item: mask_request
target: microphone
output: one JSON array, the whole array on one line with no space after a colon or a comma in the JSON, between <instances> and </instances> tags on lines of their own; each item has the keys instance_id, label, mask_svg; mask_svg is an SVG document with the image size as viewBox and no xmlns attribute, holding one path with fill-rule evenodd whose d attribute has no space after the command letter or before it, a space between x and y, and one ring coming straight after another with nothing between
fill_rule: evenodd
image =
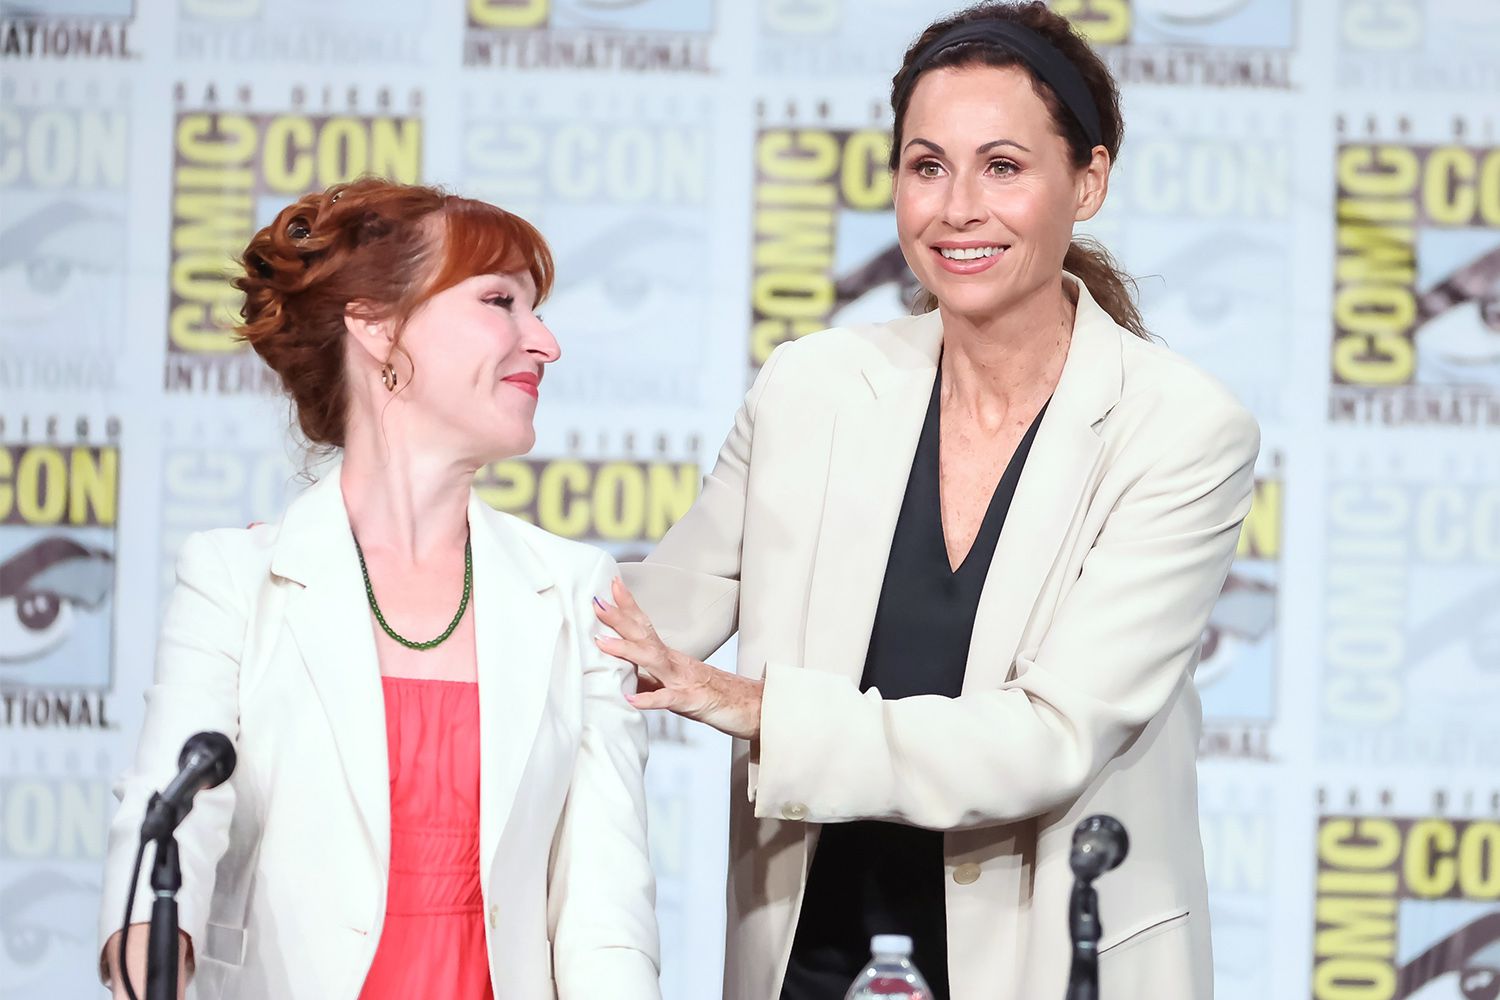
<instances>
[{"instance_id":1,"label":"microphone","mask_svg":"<svg viewBox=\"0 0 1500 1000\"><path fill-rule=\"evenodd\" d=\"M1097 814L1084 819L1075 827L1069 864L1075 876L1069 911L1069 930L1073 946L1066 1000L1098 1000L1098 944L1102 935L1097 896L1093 883L1099 876L1117 867L1128 854L1128 838L1123 824L1111 815Z\"/></svg>"},{"instance_id":2,"label":"microphone","mask_svg":"<svg viewBox=\"0 0 1500 1000\"><path fill-rule=\"evenodd\" d=\"M130 1000L138 999L123 962L142 861L147 843L155 841L156 849L150 882L155 895L151 913L147 963L147 1000L173 1000L177 995L179 925L175 895L182 885L178 848L173 833L190 811L193 797L201 790L218 786L230 777L236 765L236 753L230 740L222 733L205 730L188 738L179 756L179 772L163 790L151 797L142 826L135 866L126 898L120 945L123 985Z\"/></svg>"},{"instance_id":3,"label":"microphone","mask_svg":"<svg viewBox=\"0 0 1500 1000\"><path fill-rule=\"evenodd\" d=\"M1084 881L1092 881L1101 875L1118 867L1128 854L1129 840L1124 826L1112 816L1100 814L1083 819L1074 830L1070 864L1075 877Z\"/></svg>"},{"instance_id":4,"label":"microphone","mask_svg":"<svg viewBox=\"0 0 1500 1000\"><path fill-rule=\"evenodd\" d=\"M184 819L191 807L193 797L201 790L216 787L230 777L236 764L236 753L230 740L221 732L208 731L195 734L186 741L179 757L179 773L162 791L151 798L142 828L142 839L157 840L169 836Z\"/></svg>"}]
</instances>

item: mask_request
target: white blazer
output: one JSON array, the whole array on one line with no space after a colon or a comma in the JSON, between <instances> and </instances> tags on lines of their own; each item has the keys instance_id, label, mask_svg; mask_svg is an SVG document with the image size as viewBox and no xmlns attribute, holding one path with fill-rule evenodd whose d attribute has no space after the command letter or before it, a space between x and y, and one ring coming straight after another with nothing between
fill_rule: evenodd
<instances>
[{"instance_id":1,"label":"white blazer","mask_svg":"<svg viewBox=\"0 0 1500 1000\"><path fill-rule=\"evenodd\" d=\"M1103 994L1113 1000L1206 1000L1212 993L1207 897L1196 803L1196 752L1201 712L1191 677L1203 628L1228 570L1249 504L1259 437L1256 421L1222 387L1179 357L1118 327L1071 275L1079 306L1065 366L1025 465L980 596L961 697L890 700L858 690L891 542L940 354L943 328L938 313L818 333L777 348L752 387L699 500L644 564L624 567L625 578L667 642L702 658L739 630L739 672L766 680L758 767L736 743L725 1000L776 1000L790 951L809 865L822 824L872 818L943 830L952 1000L1030 1000L1063 996L1068 972L1071 834L1079 819L1100 811L1123 820L1133 843L1123 867L1101 879Z\"/></svg>"},{"instance_id":2,"label":"white blazer","mask_svg":"<svg viewBox=\"0 0 1500 1000\"><path fill-rule=\"evenodd\" d=\"M119 927L147 798L171 779L183 740L198 730L221 730L236 743L239 761L229 783L199 795L178 833L183 879L179 900L181 926L193 940L197 970L190 997L355 1000L381 937L390 849L390 805L384 706L373 627L336 471L295 500L279 525L197 533L182 548L135 763L115 788L122 803L111 827L99 929L101 946ZM470 499L469 510L481 728L481 871L491 975L499 998L659 998L659 943L647 846L643 770L648 746L643 718L622 696L635 685L630 667L597 651L592 598L608 594L615 563L600 550L561 539ZM132 920L149 920L149 870L143 873Z\"/></svg>"}]
</instances>

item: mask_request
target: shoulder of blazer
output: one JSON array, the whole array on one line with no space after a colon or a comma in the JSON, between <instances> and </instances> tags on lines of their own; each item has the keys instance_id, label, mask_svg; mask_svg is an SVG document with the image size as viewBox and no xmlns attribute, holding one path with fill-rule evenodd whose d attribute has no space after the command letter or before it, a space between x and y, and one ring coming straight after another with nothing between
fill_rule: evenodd
<instances>
[{"instance_id":1,"label":"shoulder of blazer","mask_svg":"<svg viewBox=\"0 0 1500 1000\"><path fill-rule=\"evenodd\" d=\"M538 582L551 582L570 590L582 586L590 586L604 568L613 566L611 557L603 550L593 545L564 538L512 515L494 509L475 498L470 509L483 519L492 533L521 547L536 563L530 570Z\"/></svg>"},{"instance_id":2,"label":"shoulder of blazer","mask_svg":"<svg viewBox=\"0 0 1500 1000\"><path fill-rule=\"evenodd\" d=\"M207 572L227 573L229 586L238 591L252 592L261 585L268 574L280 528L279 524L257 524L252 527L236 529L226 528L211 529L192 533L184 541L177 555L178 577L194 577Z\"/></svg>"},{"instance_id":3,"label":"shoulder of blazer","mask_svg":"<svg viewBox=\"0 0 1500 1000\"><path fill-rule=\"evenodd\" d=\"M1258 442L1259 426L1254 416L1221 381L1162 344L1144 340L1120 328L1122 371L1121 397L1100 431L1108 436L1110 428L1126 434L1175 439L1187 436L1203 442L1239 440L1252 436Z\"/></svg>"},{"instance_id":4,"label":"shoulder of blazer","mask_svg":"<svg viewBox=\"0 0 1500 1000\"><path fill-rule=\"evenodd\" d=\"M940 318L936 312L899 317L883 322L830 328L806 335L779 347L775 375L777 385L800 386L814 381L821 394L838 390L845 380L851 385L863 383L863 373L877 370L932 367L942 331Z\"/></svg>"}]
</instances>

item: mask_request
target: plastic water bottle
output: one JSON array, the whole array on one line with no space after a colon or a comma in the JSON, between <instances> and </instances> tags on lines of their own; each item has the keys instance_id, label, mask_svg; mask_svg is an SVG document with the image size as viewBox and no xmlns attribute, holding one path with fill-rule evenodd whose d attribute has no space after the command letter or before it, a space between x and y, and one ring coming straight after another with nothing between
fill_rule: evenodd
<instances>
[{"instance_id":1,"label":"plastic water bottle","mask_svg":"<svg viewBox=\"0 0 1500 1000\"><path fill-rule=\"evenodd\" d=\"M884 934L873 936L871 943L872 957L845 995L845 1000L931 1000L930 988L910 959L913 947L911 937L904 935Z\"/></svg>"}]
</instances>

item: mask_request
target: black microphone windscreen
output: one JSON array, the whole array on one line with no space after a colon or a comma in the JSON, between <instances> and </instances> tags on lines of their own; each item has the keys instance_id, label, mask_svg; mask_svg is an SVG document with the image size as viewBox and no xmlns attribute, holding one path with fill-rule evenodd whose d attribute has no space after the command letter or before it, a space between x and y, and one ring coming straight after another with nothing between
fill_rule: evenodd
<instances>
[{"instance_id":1,"label":"black microphone windscreen","mask_svg":"<svg viewBox=\"0 0 1500 1000\"><path fill-rule=\"evenodd\" d=\"M197 755L211 765L205 772L205 782L201 788L211 788L223 783L232 774L236 764L236 753L232 743L222 732L204 731L194 735L185 742L179 758L179 767L186 769Z\"/></svg>"},{"instance_id":2,"label":"black microphone windscreen","mask_svg":"<svg viewBox=\"0 0 1500 1000\"><path fill-rule=\"evenodd\" d=\"M1115 868L1124 860L1128 852L1129 842L1124 826L1112 816L1100 814L1085 818L1075 827L1070 864L1076 876L1080 878L1091 879Z\"/></svg>"}]
</instances>

